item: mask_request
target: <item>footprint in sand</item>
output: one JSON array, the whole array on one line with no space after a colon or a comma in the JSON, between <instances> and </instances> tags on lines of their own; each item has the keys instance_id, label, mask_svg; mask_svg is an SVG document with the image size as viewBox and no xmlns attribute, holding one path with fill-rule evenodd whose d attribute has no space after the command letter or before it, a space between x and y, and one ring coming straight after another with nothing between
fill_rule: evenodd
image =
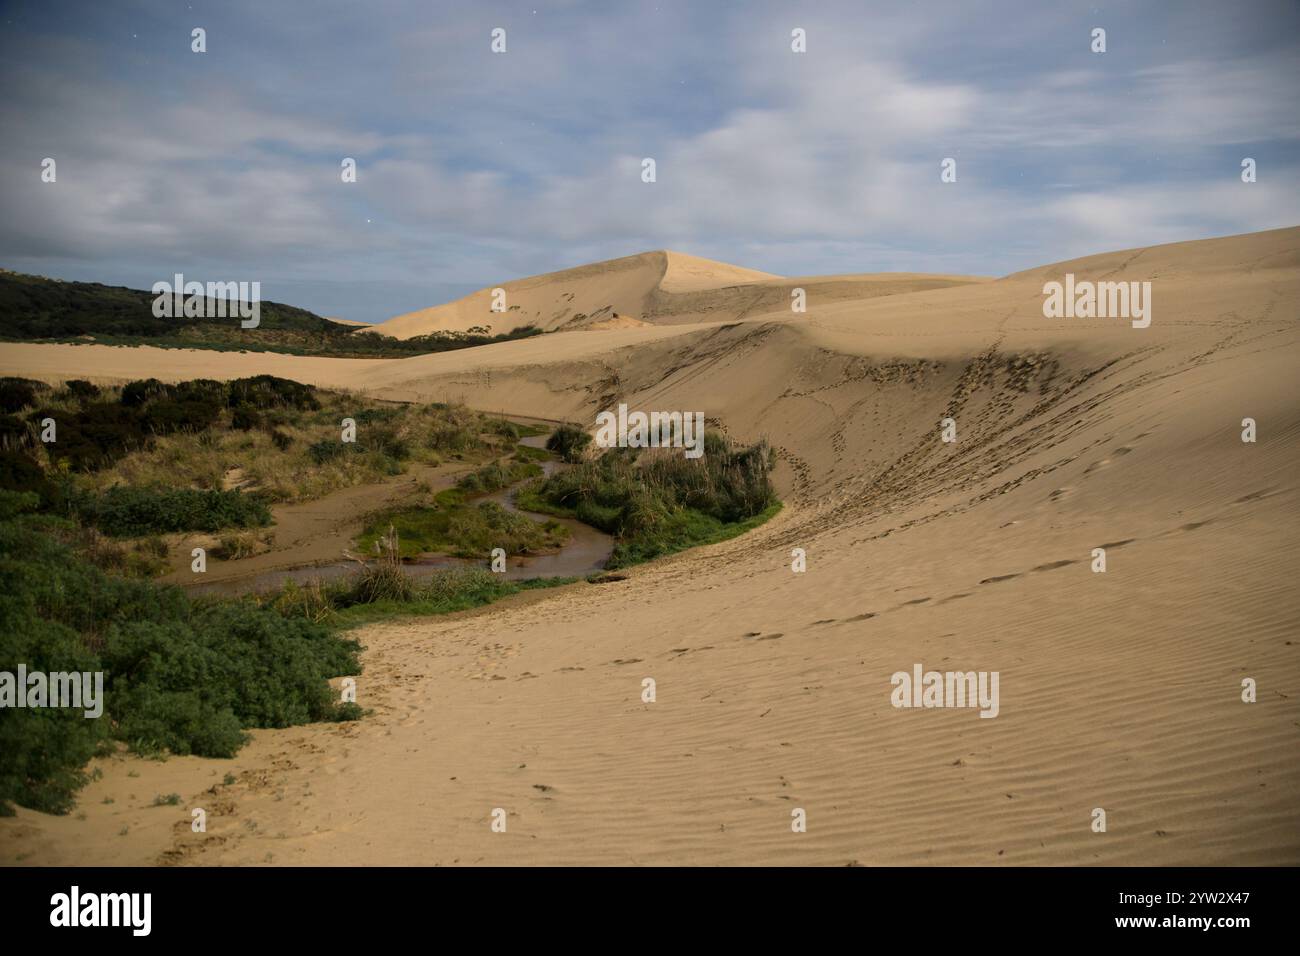
<instances>
[{"instance_id":1,"label":"footprint in sand","mask_svg":"<svg viewBox=\"0 0 1300 956\"><path fill-rule=\"evenodd\" d=\"M1250 493L1232 502L1232 504L1242 504L1268 496L1271 489L1261 489L1261 490Z\"/></svg>"},{"instance_id":2,"label":"footprint in sand","mask_svg":"<svg viewBox=\"0 0 1300 956\"><path fill-rule=\"evenodd\" d=\"M1098 546L1099 547L1108 550L1121 547L1134 542L1137 539L1124 539L1117 541L1104 543Z\"/></svg>"},{"instance_id":3,"label":"footprint in sand","mask_svg":"<svg viewBox=\"0 0 1300 956\"><path fill-rule=\"evenodd\" d=\"M1079 563L1077 560L1061 560L1037 566L1031 570L1038 572L1048 571L1074 564Z\"/></svg>"},{"instance_id":4,"label":"footprint in sand","mask_svg":"<svg viewBox=\"0 0 1300 956\"><path fill-rule=\"evenodd\" d=\"M870 619L876 616L876 612L866 612L847 619L840 623L851 623L863 621Z\"/></svg>"},{"instance_id":5,"label":"footprint in sand","mask_svg":"<svg viewBox=\"0 0 1300 956\"><path fill-rule=\"evenodd\" d=\"M1084 473L1085 476L1112 464L1116 458L1122 457L1133 451L1132 446L1122 446L1113 451L1110 457L1104 458L1088 466Z\"/></svg>"}]
</instances>

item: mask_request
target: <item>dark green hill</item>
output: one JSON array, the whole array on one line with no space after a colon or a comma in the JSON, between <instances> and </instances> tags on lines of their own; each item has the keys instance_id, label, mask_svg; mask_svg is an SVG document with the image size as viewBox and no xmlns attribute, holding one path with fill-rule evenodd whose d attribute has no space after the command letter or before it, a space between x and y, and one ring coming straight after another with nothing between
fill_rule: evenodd
<instances>
[{"instance_id":1,"label":"dark green hill","mask_svg":"<svg viewBox=\"0 0 1300 956\"><path fill-rule=\"evenodd\" d=\"M0 341L91 341L104 344L283 352L344 357L396 357L469 347L537 334L537 329L525 326L495 337L444 332L403 341L372 333L357 333L354 327L337 323L302 308L263 300L260 304L258 328L241 329L239 317L159 318L153 314L154 293L96 283L70 282L0 270Z\"/></svg>"}]
</instances>

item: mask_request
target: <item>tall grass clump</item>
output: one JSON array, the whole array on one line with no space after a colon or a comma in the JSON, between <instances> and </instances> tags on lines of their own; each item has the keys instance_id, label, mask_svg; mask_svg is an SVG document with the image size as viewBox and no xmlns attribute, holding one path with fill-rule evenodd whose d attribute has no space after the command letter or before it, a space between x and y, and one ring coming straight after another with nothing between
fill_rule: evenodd
<instances>
[{"instance_id":1,"label":"tall grass clump","mask_svg":"<svg viewBox=\"0 0 1300 956\"><path fill-rule=\"evenodd\" d=\"M510 581L482 568L452 568L435 570L418 578L408 578L406 586L392 588L385 572L359 570L343 581L327 582L314 581L304 585L290 584L278 591L258 596L257 601L287 618L298 618L339 627L352 627L397 616L423 616L444 614L479 607L524 591L572 583L572 578L553 578Z\"/></svg>"},{"instance_id":2,"label":"tall grass clump","mask_svg":"<svg viewBox=\"0 0 1300 956\"><path fill-rule=\"evenodd\" d=\"M572 424L562 424L554 430L547 440L546 445L547 450L554 452L565 462L574 463L580 462L584 459L586 450L592 441L592 436L586 431Z\"/></svg>"}]
</instances>

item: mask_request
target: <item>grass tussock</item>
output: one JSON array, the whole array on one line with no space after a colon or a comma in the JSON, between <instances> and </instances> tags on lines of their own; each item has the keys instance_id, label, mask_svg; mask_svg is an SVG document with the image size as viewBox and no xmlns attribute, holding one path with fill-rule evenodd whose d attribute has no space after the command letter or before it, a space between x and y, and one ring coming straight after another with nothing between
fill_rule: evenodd
<instances>
[{"instance_id":1,"label":"grass tussock","mask_svg":"<svg viewBox=\"0 0 1300 956\"><path fill-rule=\"evenodd\" d=\"M553 452L567 463L579 463L585 459L587 450L592 442L592 436L586 431L578 426L566 423L557 427L548 438L546 444L547 450Z\"/></svg>"}]
</instances>

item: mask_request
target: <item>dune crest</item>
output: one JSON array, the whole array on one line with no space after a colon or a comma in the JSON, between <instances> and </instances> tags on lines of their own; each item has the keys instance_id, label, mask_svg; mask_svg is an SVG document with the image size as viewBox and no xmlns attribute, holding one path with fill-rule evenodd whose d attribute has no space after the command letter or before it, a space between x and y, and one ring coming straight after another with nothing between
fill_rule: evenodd
<instances>
[{"instance_id":1,"label":"dune crest","mask_svg":"<svg viewBox=\"0 0 1300 956\"><path fill-rule=\"evenodd\" d=\"M797 287L824 300L848 300L947 287L986 280L974 277L912 274L877 274L788 278L672 251L658 250L502 283L446 304L398 316L359 332L377 332L402 339L438 331L462 331L487 326L494 334L531 324L545 331L596 329L627 326L629 318L637 323L676 324L735 320L750 316L790 310L791 291ZM493 311L495 287L504 290L505 312Z\"/></svg>"}]
</instances>

